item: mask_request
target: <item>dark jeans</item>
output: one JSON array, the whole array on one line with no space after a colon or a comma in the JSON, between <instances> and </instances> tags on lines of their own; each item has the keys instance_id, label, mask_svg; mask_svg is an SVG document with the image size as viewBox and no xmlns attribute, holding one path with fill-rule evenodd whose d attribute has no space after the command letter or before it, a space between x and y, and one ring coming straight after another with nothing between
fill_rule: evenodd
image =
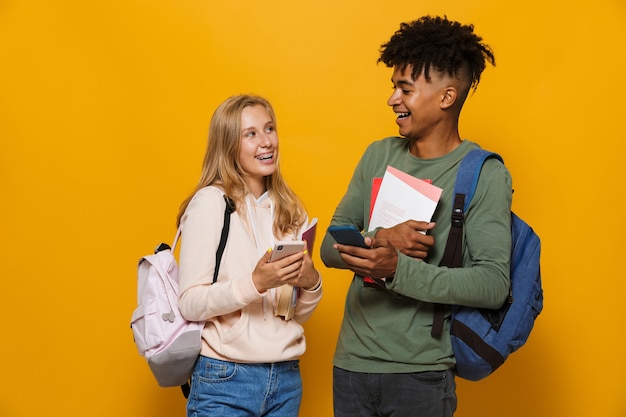
<instances>
[{"instance_id":1,"label":"dark jeans","mask_svg":"<svg viewBox=\"0 0 626 417\"><path fill-rule=\"evenodd\" d=\"M453 370L392 374L376 374L352 372L334 367L333 372L333 391L334 417L452 417L457 406L456 387Z\"/></svg>"}]
</instances>

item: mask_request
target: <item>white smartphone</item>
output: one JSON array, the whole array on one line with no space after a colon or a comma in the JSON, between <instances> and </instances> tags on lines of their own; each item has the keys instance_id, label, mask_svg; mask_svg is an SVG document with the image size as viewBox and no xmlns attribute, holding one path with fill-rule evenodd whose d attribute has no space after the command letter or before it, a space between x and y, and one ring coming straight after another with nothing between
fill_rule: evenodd
<instances>
[{"instance_id":1,"label":"white smartphone","mask_svg":"<svg viewBox=\"0 0 626 417\"><path fill-rule=\"evenodd\" d=\"M279 241L275 243L270 260L272 262L283 258L290 255L300 252L304 251L304 241Z\"/></svg>"}]
</instances>

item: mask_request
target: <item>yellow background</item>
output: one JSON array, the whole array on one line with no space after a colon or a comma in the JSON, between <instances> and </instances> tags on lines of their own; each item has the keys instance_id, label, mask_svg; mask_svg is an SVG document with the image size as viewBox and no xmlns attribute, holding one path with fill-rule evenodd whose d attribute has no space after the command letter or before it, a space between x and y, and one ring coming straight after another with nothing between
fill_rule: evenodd
<instances>
[{"instance_id":1,"label":"yellow background","mask_svg":"<svg viewBox=\"0 0 626 417\"><path fill-rule=\"evenodd\" d=\"M136 303L136 261L162 240L171 241L178 206L198 180L210 115L218 103L233 93L253 92L270 98L277 111L285 176L325 229L366 144L398 132L386 100L391 91L390 70L376 63L379 47L403 22L427 14L441 14L471 24L495 50L497 66L486 70L478 90L469 100L461 118L461 135L502 154L514 178L514 208L542 236L545 307L527 344L491 377L479 382L458 381L459 417L553 417L626 417L624 342L625 296L623 194L626 4L623 0L502 2L498 0L396 1L319 0L315 1L113 0L101 2L78 0L0 0L0 139L2 270L0 416L184 416L184 400L178 390L159 388L133 343L128 321ZM325 269L316 253L313 258L325 277L325 297L307 328L308 350L302 361L305 392L301 416L331 416L331 360L350 274Z\"/></svg>"}]
</instances>

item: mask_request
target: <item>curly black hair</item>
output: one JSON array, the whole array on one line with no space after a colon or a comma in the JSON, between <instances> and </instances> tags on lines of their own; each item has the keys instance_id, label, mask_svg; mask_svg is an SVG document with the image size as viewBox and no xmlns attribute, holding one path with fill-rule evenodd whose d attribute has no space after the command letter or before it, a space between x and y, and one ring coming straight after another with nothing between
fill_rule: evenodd
<instances>
[{"instance_id":1,"label":"curly black hair","mask_svg":"<svg viewBox=\"0 0 626 417\"><path fill-rule=\"evenodd\" d=\"M474 33L474 25L463 25L458 22L448 20L446 16L442 17L425 16L409 23L403 23L387 43L381 45L380 56L377 62L382 62L389 67L397 67L403 72L408 65L412 65L412 78L416 80L423 71L426 80L430 81L430 69L433 68L440 72L446 72L451 76L459 77L466 68L470 77L471 88L476 89L487 61L495 67L495 58L493 52L489 46L482 42L482 38Z\"/></svg>"}]
</instances>

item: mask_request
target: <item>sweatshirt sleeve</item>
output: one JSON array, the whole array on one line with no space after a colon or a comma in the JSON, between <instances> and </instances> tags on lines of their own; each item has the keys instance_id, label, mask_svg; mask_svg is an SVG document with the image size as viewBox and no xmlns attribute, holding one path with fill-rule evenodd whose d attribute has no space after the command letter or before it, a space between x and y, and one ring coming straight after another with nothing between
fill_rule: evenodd
<instances>
[{"instance_id":1,"label":"sweatshirt sleeve","mask_svg":"<svg viewBox=\"0 0 626 417\"><path fill-rule=\"evenodd\" d=\"M464 225L463 268L448 268L425 262L400 254L395 277L388 287L400 294L427 302L464 305L483 308L499 308L507 296L510 284L511 224L511 180L508 171L501 163L488 160L483 169L475 195L467 211ZM446 240L447 235L438 238Z\"/></svg>"},{"instance_id":2,"label":"sweatshirt sleeve","mask_svg":"<svg viewBox=\"0 0 626 417\"><path fill-rule=\"evenodd\" d=\"M322 296L322 277L318 269L319 285L314 290L306 290L300 287L295 311L294 318L297 322L301 324L307 321L312 315L320 301ZM301 235L306 227L302 227L299 234ZM311 220L307 217L307 226Z\"/></svg>"},{"instance_id":3,"label":"sweatshirt sleeve","mask_svg":"<svg viewBox=\"0 0 626 417\"><path fill-rule=\"evenodd\" d=\"M301 324L307 321L312 315L320 301L322 296L322 283L320 281L320 285L315 289L311 291L300 288L299 291L298 301L296 307L294 318L297 322ZM321 273L320 275L320 279L321 281Z\"/></svg>"},{"instance_id":4,"label":"sweatshirt sleeve","mask_svg":"<svg viewBox=\"0 0 626 417\"><path fill-rule=\"evenodd\" d=\"M181 220L182 230L182 240L180 249L179 292L179 308L186 319L192 321L204 321L214 317L234 312L263 297L254 286L251 276L227 279L218 279L217 283L212 285L216 254L223 226L225 203L222 192L214 187L208 187L198 191L189 204Z\"/></svg>"},{"instance_id":5,"label":"sweatshirt sleeve","mask_svg":"<svg viewBox=\"0 0 626 417\"><path fill-rule=\"evenodd\" d=\"M365 214L369 209L369 200L365 198L366 193L369 193L369 189L366 184L366 179L364 168L366 164L367 151L357 165L350 181L346 192L336 208L331 221L329 225L355 225L360 231L364 228L366 219ZM320 250L320 255L323 262L327 267L347 269L347 266L340 256L337 250L333 248L335 241L328 231L325 232Z\"/></svg>"}]
</instances>

